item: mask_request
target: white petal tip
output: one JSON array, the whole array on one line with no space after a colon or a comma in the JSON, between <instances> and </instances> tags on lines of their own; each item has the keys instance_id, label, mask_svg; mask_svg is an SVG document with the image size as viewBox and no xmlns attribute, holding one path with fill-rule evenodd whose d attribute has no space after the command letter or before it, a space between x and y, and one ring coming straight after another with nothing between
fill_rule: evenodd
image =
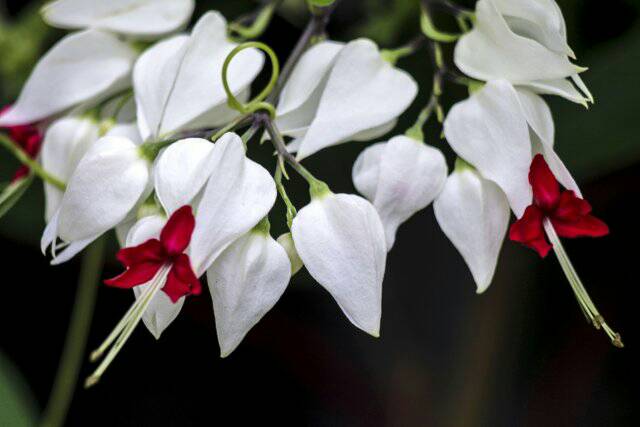
<instances>
[{"instance_id":1,"label":"white petal tip","mask_svg":"<svg viewBox=\"0 0 640 427\"><path fill-rule=\"evenodd\" d=\"M372 337L376 338L380 338L380 334L379 330L375 330L377 331L372 331L368 332Z\"/></svg>"}]
</instances>

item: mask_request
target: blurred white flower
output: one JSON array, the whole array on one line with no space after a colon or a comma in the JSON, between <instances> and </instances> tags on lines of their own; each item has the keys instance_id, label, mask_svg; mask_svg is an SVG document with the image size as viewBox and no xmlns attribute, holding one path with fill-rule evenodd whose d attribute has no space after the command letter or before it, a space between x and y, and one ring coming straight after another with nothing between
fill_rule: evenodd
<instances>
[{"instance_id":1,"label":"blurred white flower","mask_svg":"<svg viewBox=\"0 0 640 427\"><path fill-rule=\"evenodd\" d=\"M33 70L16 102L0 118L0 126L32 123L62 112L82 103L95 102L130 86L130 75L137 53L130 45L111 34L95 30L88 30L71 34L63 38L43 56Z\"/></svg>"},{"instance_id":2,"label":"blurred white flower","mask_svg":"<svg viewBox=\"0 0 640 427\"><path fill-rule=\"evenodd\" d=\"M103 30L141 39L150 39L159 37L180 29L189 21L195 5L195 0L56 0L44 6L41 12L44 20L52 26L65 29L84 29L89 28Z\"/></svg>"},{"instance_id":3,"label":"blurred white flower","mask_svg":"<svg viewBox=\"0 0 640 427\"><path fill-rule=\"evenodd\" d=\"M574 58L574 53L568 45L564 19L560 9L554 0L479 0L476 4L476 21L473 29L459 40L455 48L454 57L455 64L466 74L474 78L485 81L505 79L515 85L521 86L542 94L555 94L586 106L587 101L593 102L593 98L578 74L586 69L570 63L569 57Z\"/></svg>"}]
</instances>

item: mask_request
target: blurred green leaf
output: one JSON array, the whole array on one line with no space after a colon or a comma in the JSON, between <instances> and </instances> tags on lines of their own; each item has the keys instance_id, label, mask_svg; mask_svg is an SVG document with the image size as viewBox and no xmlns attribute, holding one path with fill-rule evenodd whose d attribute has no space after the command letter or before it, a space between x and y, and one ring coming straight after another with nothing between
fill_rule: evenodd
<instances>
[{"instance_id":1,"label":"blurred green leaf","mask_svg":"<svg viewBox=\"0 0 640 427\"><path fill-rule=\"evenodd\" d=\"M37 408L33 397L27 385L15 366L0 352L0 426L15 427L30 427L36 425L38 416Z\"/></svg>"}]
</instances>

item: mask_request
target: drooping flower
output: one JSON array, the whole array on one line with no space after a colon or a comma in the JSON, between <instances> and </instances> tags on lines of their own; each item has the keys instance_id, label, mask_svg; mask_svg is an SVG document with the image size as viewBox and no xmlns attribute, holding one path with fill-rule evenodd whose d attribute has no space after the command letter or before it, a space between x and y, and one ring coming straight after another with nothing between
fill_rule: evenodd
<instances>
[{"instance_id":1,"label":"drooping flower","mask_svg":"<svg viewBox=\"0 0 640 427\"><path fill-rule=\"evenodd\" d=\"M277 109L276 124L284 135L296 138L288 148L297 152L298 160L307 157L327 147L353 140L370 140L388 132L393 127L398 116L411 104L417 93L417 84L410 75L384 60L377 46L371 40L359 39L345 45L334 42L322 42L310 48L301 58L284 88Z\"/></svg>"},{"instance_id":2,"label":"drooping flower","mask_svg":"<svg viewBox=\"0 0 640 427\"><path fill-rule=\"evenodd\" d=\"M42 154L42 164L44 169L63 182L67 182L75 170L80 160L88 150L99 138L100 129L97 120L88 116L68 116L57 120L50 125L45 133ZM63 191L56 187L45 182L45 218L47 223L57 210L62 199Z\"/></svg>"},{"instance_id":3,"label":"drooping flower","mask_svg":"<svg viewBox=\"0 0 640 427\"><path fill-rule=\"evenodd\" d=\"M7 132L12 141L16 144L29 156L35 159L39 153L42 143L42 133L36 124L27 124L0 126L0 129ZM29 168L25 165L21 165L17 170L14 175L11 182L14 183L24 177L29 173ZM0 111L0 119L8 110L12 109L10 105L3 107Z\"/></svg>"},{"instance_id":4,"label":"drooping flower","mask_svg":"<svg viewBox=\"0 0 640 427\"><path fill-rule=\"evenodd\" d=\"M71 34L63 38L42 57L30 75L17 100L8 111L4 111L0 116L0 126L5 126L32 123L69 109L84 102L94 102L124 89L130 85L130 75L137 52L130 45L111 34L94 30L88 30Z\"/></svg>"},{"instance_id":5,"label":"drooping flower","mask_svg":"<svg viewBox=\"0 0 640 427\"><path fill-rule=\"evenodd\" d=\"M185 251L190 242L195 225L195 219L190 206L184 206L174 212L162 229L159 239L152 238L137 246L121 249L116 256L126 269L121 275L104 281L106 285L128 289L148 282L154 278L162 268L167 270L166 281L161 289L174 303L182 297L189 295L199 295L201 291L201 285L191 266L190 258Z\"/></svg>"},{"instance_id":6,"label":"drooping flower","mask_svg":"<svg viewBox=\"0 0 640 427\"><path fill-rule=\"evenodd\" d=\"M584 105L589 101L593 103L593 98L578 74L586 69L570 63L569 57L574 58L573 50L568 46L564 19L560 9L554 0L479 0L476 4L476 21L473 29L459 40L455 48L454 59L457 66L467 75L485 81L505 79L515 85L524 87L542 94L554 94Z\"/></svg>"},{"instance_id":7,"label":"drooping flower","mask_svg":"<svg viewBox=\"0 0 640 427\"><path fill-rule=\"evenodd\" d=\"M44 20L52 26L65 29L85 29L89 28L107 31L127 36L145 39L156 38L177 30L187 23L193 11L195 4L195 0L123 0L115 1L93 0L57 0L44 6L41 12Z\"/></svg>"},{"instance_id":8,"label":"drooping flower","mask_svg":"<svg viewBox=\"0 0 640 427\"><path fill-rule=\"evenodd\" d=\"M233 242L215 261L207 271L207 279L213 304L217 334L222 357L226 357L237 347L248 332L271 309L284 293L291 275L291 266L286 251L269 234L268 221L265 220L248 233Z\"/></svg>"},{"instance_id":9,"label":"drooping flower","mask_svg":"<svg viewBox=\"0 0 640 427\"><path fill-rule=\"evenodd\" d=\"M494 181L506 194L510 205L517 217L521 216L532 199L532 191L527 178L530 164L535 154L542 153L549 163L551 169L562 184L580 196L579 188L562 162L553 149L554 128L553 121L549 108L541 97L529 91L514 88L510 83L504 80L489 81L484 87L465 100L454 105L451 109L444 123L444 132L447 140L458 156L474 166L484 178Z\"/></svg>"},{"instance_id":10,"label":"drooping flower","mask_svg":"<svg viewBox=\"0 0 640 427\"><path fill-rule=\"evenodd\" d=\"M458 159L455 169L448 178L443 190L434 202L434 211L436 219L442 230L462 256L472 274L477 287L477 293L483 293L491 284L508 226L510 214L510 209L505 195L495 183L484 178L471 166Z\"/></svg>"},{"instance_id":11,"label":"drooping flower","mask_svg":"<svg viewBox=\"0 0 640 427\"><path fill-rule=\"evenodd\" d=\"M533 203L527 207L522 217L511 226L509 235L511 240L519 242L536 250L541 257L545 257L552 248L545 237L544 222L548 220L560 237L574 238L583 236L600 237L608 234L609 230L606 224L590 214L591 210L590 204L582 198L577 197L573 190L565 190L561 192L559 184L542 155L538 154L533 159L529 174L529 181L533 190Z\"/></svg>"},{"instance_id":12,"label":"drooping flower","mask_svg":"<svg viewBox=\"0 0 640 427\"><path fill-rule=\"evenodd\" d=\"M444 157L438 149L431 147L420 141L402 135L391 138L388 142L374 144L360 154L353 167L353 181L357 190L373 203L385 228L387 250L391 250L394 244L396 232L399 226L417 212L429 205L441 191L447 176L447 165Z\"/></svg>"},{"instance_id":13,"label":"drooping flower","mask_svg":"<svg viewBox=\"0 0 640 427\"><path fill-rule=\"evenodd\" d=\"M382 284L384 275L387 252L386 248L384 228L373 205L365 199L358 196L346 194L333 194L327 190L319 194L315 195L310 203L299 211L293 221L291 229L294 242L298 253L312 277L332 295L346 316L354 325L375 337L379 336L381 315Z\"/></svg>"},{"instance_id":14,"label":"drooping flower","mask_svg":"<svg viewBox=\"0 0 640 427\"><path fill-rule=\"evenodd\" d=\"M237 239L249 232L270 210L275 200L276 194L274 181L265 169L246 157L242 141L238 135L229 133L224 135L214 144L207 140L191 138L175 142L161 153L154 168L154 179L156 196L163 209L170 215L185 205L191 205L196 213L196 225L188 252L196 275L200 277L222 252ZM157 339L179 313L183 303L183 298L174 304L163 293L154 296L144 311L143 320L150 331ZM158 235L165 221L162 215L151 215L134 222L127 235L125 244L131 247ZM134 287L134 292L139 300L147 285Z\"/></svg>"},{"instance_id":15,"label":"drooping flower","mask_svg":"<svg viewBox=\"0 0 640 427\"><path fill-rule=\"evenodd\" d=\"M80 161L70 178L58 209L45 228L41 241L43 253L51 244L54 257L52 264L58 264L71 258L99 236L124 220L137 203L144 199L150 190L149 182L150 166L149 160L143 156L138 146L127 138L112 136L105 136L96 141ZM62 253L57 253L58 249L64 245L68 245ZM57 238L64 242L59 245Z\"/></svg>"},{"instance_id":16,"label":"drooping flower","mask_svg":"<svg viewBox=\"0 0 640 427\"><path fill-rule=\"evenodd\" d=\"M178 35L159 42L144 52L136 63L133 76L138 118L138 124L144 141L157 140L183 129L213 127L225 124L238 113L226 106L227 97L222 85L221 70L226 57L238 45L228 39L225 18L219 12L208 12L200 18L189 35ZM257 49L245 49L237 55L229 66L228 81L233 93L244 99L248 96L249 86L262 68L264 60L263 56Z\"/></svg>"}]
</instances>

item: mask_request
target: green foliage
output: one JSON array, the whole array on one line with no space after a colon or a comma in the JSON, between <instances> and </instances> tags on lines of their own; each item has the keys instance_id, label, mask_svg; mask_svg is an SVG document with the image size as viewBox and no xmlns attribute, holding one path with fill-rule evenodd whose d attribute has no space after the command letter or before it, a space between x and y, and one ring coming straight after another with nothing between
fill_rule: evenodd
<instances>
[{"instance_id":1,"label":"green foliage","mask_svg":"<svg viewBox=\"0 0 640 427\"><path fill-rule=\"evenodd\" d=\"M27 385L13 364L0 352L0 426L23 427L31 427L36 425L37 421L37 411L34 399Z\"/></svg>"}]
</instances>

